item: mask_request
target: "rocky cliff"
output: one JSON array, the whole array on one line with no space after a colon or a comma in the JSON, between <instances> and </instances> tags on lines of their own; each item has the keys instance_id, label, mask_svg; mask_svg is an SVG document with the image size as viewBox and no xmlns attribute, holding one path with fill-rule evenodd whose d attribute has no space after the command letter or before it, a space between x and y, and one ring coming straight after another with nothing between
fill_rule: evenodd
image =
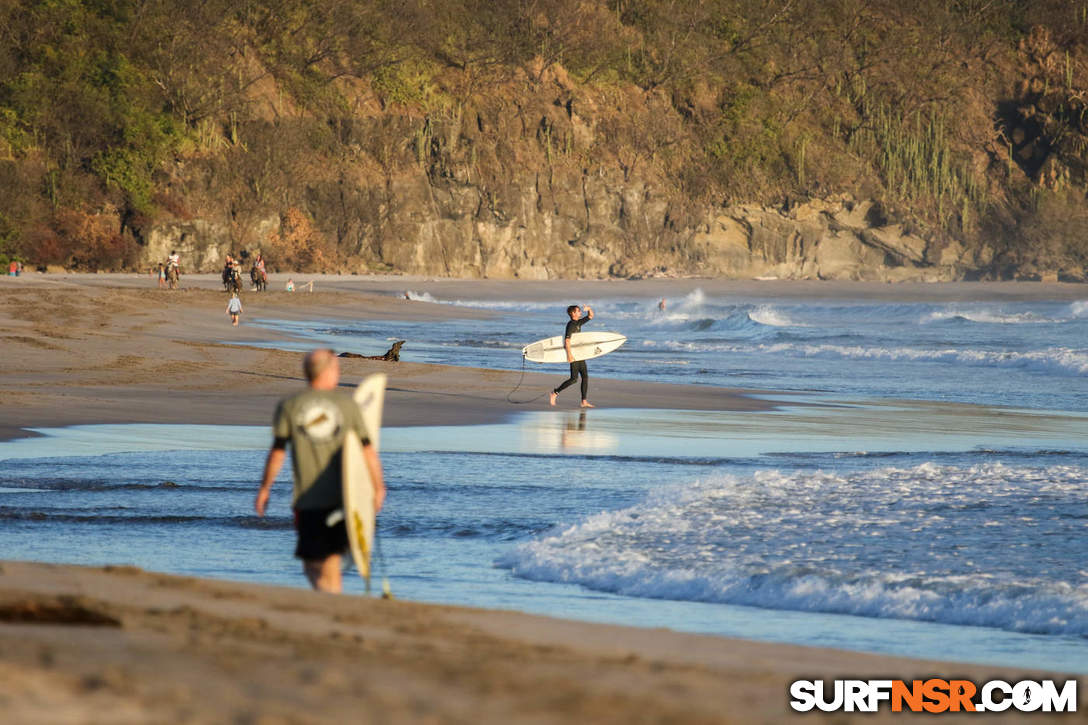
<instances>
[{"instance_id":1,"label":"rocky cliff","mask_svg":"<svg viewBox=\"0 0 1088 725\"><path fill-rule=\"evenodd\" d=\"M271 268L534 279L672 275L887 280L1002 278L1085 280L1088 261L1088 17L1061 3L950 3L928 0L905 10L898 3L809 0L728 0L680 4L655 0L549 0L543 3L409 0L367 3L288 0L239 8L224 0L183 8L173 1L43 4L17 0L0 10L6 44L0 44L0 257L85 269L145 267L178 249L188 270L217 270L226 256L262 252Z\"/></svg>"},{"instance_id":2,"label":"rocky cliff","mask_svg":"<svg viewBox=\"0 0 1088 725\"><path fill-rule=\"evenodd\" d=\"M930 241L897 224L882 223L876 203L849 199L811 200L791 206L742 205L704 209L702 218L680 225L669 218L670 201L641 186L633 189L586 181L572 190L548 191L546 202L533 180L508 190L509 211L487 207L495 202L474 189L436 191L421 177L392 186L383 204L386 214L356 251L327 266L342 271L386 271L435 276L538 279L677 276L888 281L948 281L986 277L994 252L986 246L969 250L958 241ZM268 247L260 242L279 233L279 217L261 219L251 247L236 244L227 225L201 220L161 224L151 228L142 263L150 265L178 249L192 271L217 271L228 253L248 255ZM1031 269L1018 276L1023 279L1080 280L1079 270Z\"/></svg>"}]
</instances>

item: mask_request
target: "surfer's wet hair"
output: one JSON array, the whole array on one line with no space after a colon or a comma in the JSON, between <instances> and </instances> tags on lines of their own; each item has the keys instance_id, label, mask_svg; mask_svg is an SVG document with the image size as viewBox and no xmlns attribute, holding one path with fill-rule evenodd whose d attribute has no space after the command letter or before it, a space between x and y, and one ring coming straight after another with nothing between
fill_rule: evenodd
<instances>
[{"instance_id":1,"label":"surfer's wet hair","mask_svg":"<svg viewBox=\"0 0 1088 725\"><path fill-rule=\"evenodd\" d=\"M580 310L580 309L579 305L574 304L576 305L570 305L567 309L567 313L568 315L572 315L576 310Z\"/></svg>"},{"instance_id":2,"label":"surfer's wet hair","mask_svg":"<svg viewBox=\"0 0 1088 725\"><path fill-rule=\"evenodd\" d=\"M303 363L303 369L307 380L311 382L317 378L328 366L335 358L335 354L331 349L325 348L320 348L312 351L305 356Z\"/></svg>"}]
</instances>

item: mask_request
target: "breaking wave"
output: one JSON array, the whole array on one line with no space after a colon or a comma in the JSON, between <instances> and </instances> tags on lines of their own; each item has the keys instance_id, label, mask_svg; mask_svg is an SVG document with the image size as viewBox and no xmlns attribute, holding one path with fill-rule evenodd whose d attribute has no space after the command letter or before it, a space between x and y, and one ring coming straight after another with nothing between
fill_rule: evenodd
<instances>
[{"instance_id":1,"label":"breaking wave","mask_svg":"<svg viewBox=\"0 0 1088 725\"><path fill-rule=\"evenodd\" d=\"M598 513L570 527L524 543L497 562L525 579L579 584L591 589L637 597L711 602L784 609L993 627L1018 632L1088 636L1088 601L1081 517L1065 515L1088 495L1088 471L1078 466L945 466L927 463L908 468L888 468L841 474L769 471L745 477L723 476L697 482L623 510Z\"/></svg>"}]
</instances>

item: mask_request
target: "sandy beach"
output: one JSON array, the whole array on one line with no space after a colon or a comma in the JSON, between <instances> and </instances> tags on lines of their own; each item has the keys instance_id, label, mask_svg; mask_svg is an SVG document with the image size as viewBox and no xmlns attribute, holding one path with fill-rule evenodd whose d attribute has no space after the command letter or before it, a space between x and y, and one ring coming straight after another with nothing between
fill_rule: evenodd
<instances>
[{"instance_id":1,"label":"sandy beach","mask_svg":"<svg viewBox=\"0 0 1088 725\"><path fill-rule=\"evenodd\" d=\"M1014 300L1083 298L1083 286L1068 284L1009 284L889 285L866 283L771 282L692 280L549 282L445 280L393 277L320 276L313 292L283 293L284 275L273 275L268 294L246 294L242 326L233 329L224 311L226 300L216 275L185 276L181 291L155 290L153 277L129 274L71 275L28 274L18 278L0 278L0 309L6 321L1 334L4 347L0 385L0 439L26 434L25 428L112 422L266 424L278 399L302 383L297 354L261 347L261 343L286 339L284 334L248 324L252 319L430 319L477 314L483 322L491 313L405 300L404 291L422 291L445 299L476 298L577 299L594 294L640 294L650 298L683 295L698 287L717 294L763 294L785 298L844 293L861 299ZM424 424L471 424L494 421L524 409L546 409L546 398L525 406L513 406L504 399L520 378L513 372L430 365L343 360L345 385L381 368L391 375L385 424L393 426ZM739 390L632 382L595 379L595 397L607 406L695 410L761 410L769 406ZM545 391L555 383L555 375L529 372L522 383L522 390Z\"/></svg>"},{"instance_id":2,"label":"sandy beach","mask_svg":"<svg viewBox=\"0 0 1088 725\"><path fill-rule=\"evenodd\" d=\"M302 385L299 354L265 348L260 344L287 339L282 333L248 324L253 318L290 319L308 318L438 319L455 313L447 306L413 302L390 294L391 283L332 280L319 282L316 292L247 294L242 325L232 329L224 312L226 299L211 275L190 281L177 292L148 289L148 278L129 275L103 285L102 275L41 275L0 282L0 309L5 318L3 376L0 386L0 437L23 435L22 428L122 422L261 425L268 422L277 400ZM547 408L546 396L532 405L512 406L504 397L518 383L518 373L456 367L343 359L344 385L353 384L370 372L381 370L390 373L386 424L394 426L423 424L471 424L498 420L519 410ZM742 395L739 391L602 380L594 382L598 398L607 406L707 410L764 410L768 404ZM535 389L534 395L554 385L556 376L529 372L522 383L523 390ZM452 295L474 287L472 281L445 288Z\"/></svg>"},{"instance_id":3,"label":"sandy beach","mask_svg":"<svg viewBox=\"0 0 1088 725\"><path fill-rule=\"evenodd\" d=\"M787 709L788 683L799 678L952 676L981 681L997 677L1012 681L1039 673L908 660L827 650L556 620L523 614L313 594L305 591L166 576L125 567L92 568L1 562L0 573L0 696L5 722L212 723L370 722L375 723L572 722L595 723L777 723L788 719L821 720L819 714L801 717ZM899 721L909 714L865 715L866 721ZM990 716L997 721L1014 722L1017 716Z\"/></svg>"},{"instance_id":4,"label":"sandy beach","mask_svg":"<svg viewBox=\"0 0 1088 725\"><path fill-rule=\"evenodd\" d=\"M7 561L0 564L0 706L5 722L407 722L717 722L848 721L849 715L790 712L788 686L794 679L963 677L978 683L996 677L1010 681L1041 675L996 667L937 662L552 619L530 615L344 596L332 597L289 588L184 578L123 567L78 567ZM820 284L687 281L524 283L322 276L311 292L283 293L283 279L273 277L272 292L245 295L241 327L231 328L217 277L184 277L181 291L159 291L147 275L29 275L1 280L0 440L33 435L28 429L99 423L268 424L276 401L303 385L298 353L269 347L291 341L287 334L251 324L254 319L338 319L429 320L476 315L484 322L493 314L404 299L405 290L453 300L470 295L538 299L614 294L617 288L649 298L684 294L696 286L722 294L819 295ZM523 410L547 410L546 398L521 406L506 401L520 373L462 367L344 359L344 385L378 369L390 374L386 426L468 425L500 421ZM755 412L771 407L756 391L594 379L594 399L600 407ZM1075 285L982 285L846 286L856 297L971 299L1083 299L1083 288ZM526 373L522 390L548 390L556 375ZM886 712L860 716L871 722L910 719L910 715ZM1023 716L1006 712L991 719L1012 722Z\"/></svg>"}]
</instances>

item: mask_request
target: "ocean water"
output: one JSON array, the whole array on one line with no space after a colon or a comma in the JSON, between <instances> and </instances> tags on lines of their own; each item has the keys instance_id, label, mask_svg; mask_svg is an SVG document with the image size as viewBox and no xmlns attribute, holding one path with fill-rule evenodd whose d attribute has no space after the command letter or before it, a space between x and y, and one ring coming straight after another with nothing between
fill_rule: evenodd
<instances>
[{"instance_id":1,"label":"ocean water","mask_svg":"<svg viewBox=\"0 0 1088 725\"><path fill-rule=\"evenodd\" d=\"M391 498L378 523L383 553L379 567L400 597L868 651L1088 673L1088 302L913 304L830 300L713 299L697 291L658 310L656 299L591 299L597 318L584 329L616 330L631 338L617 353L589 362L592 375L764 389L779 407L763 412L568 410L515 413L507 423L486 426L386 429L382 438ZM270 433L264 428L200 426L81 426L0 444L0 543L5 557L81 563L122 563L192 575L303 585L292 551L288 473L280 478L267 519L255 518L251 505ZM520 370L520 346L563 329L565 300L538 304L427 299L432 302L493 310L489 320L294 323L262 321L339 349L371 354L406 338L402 359ZM361 593L362 581L349 574L348 589Z\"/></svg>"}]
</instances>

